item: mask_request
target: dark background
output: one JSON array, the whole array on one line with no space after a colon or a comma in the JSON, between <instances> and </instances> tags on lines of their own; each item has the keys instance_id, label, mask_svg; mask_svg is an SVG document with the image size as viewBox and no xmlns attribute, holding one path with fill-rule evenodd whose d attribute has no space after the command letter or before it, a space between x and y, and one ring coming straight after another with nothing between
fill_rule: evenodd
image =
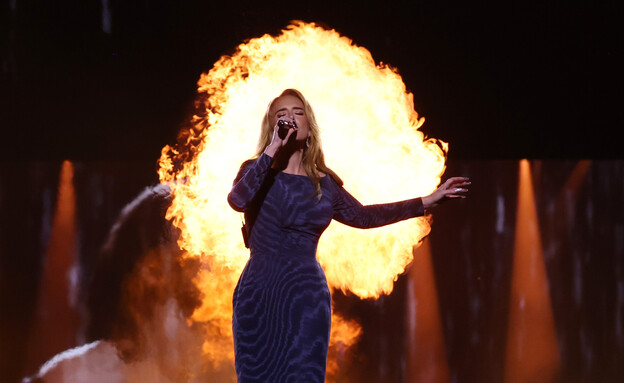
<instances>
[{"instance_id":1,"label":"dark background","mask_svg":"<svg viewBox=\"0 0 624 383\"><path fill-rule=\"evenodd\" d=\"M228 1L142 1L90 0L41 1L5 0L2 21L1 159L156 160L163 145L173 142L182 122L190 116L197 78L223 54L232 53L238 43L267 33L278 34L291 20L298 19L332 28L370 50L375 60L397 67L410 91L414 93L416 111L427 119L423 129L429 135L450 142L450 159L576 158L614 159L623 157L617 140L622 123L621 53L623 12L619 1L589 2L456 2L437 1L391 2L361 1L326 2L320 1L264 2ZM108 4L110 17L103 17L104 4Z\"/></svg>"},{"instance_id":2,"label":"dark background","mask_svg":"<svg viewBox=\"0 0 624 383\"><path fill-rule=\"evenodd\" d=\"M0 17L0 310L0 381L13 383L36 370L42 361L33 358L27 344L46 253L62 161L69 158L74 163L79 246L77 258L86 271L122 208L146 186L157 182L156 161L164 144L171 144L192 110L197 80L221 55L231 53L240 42L268 33L277 35L293 18L330 27L370 50L375 60L397 67L414 98L416 111L427 119L423 131L450 144L447 174L465 174L474 181L470 199L458 206L439 209L431 238L447 354L452 376L459 382L501 382L504 366L504 351L517 190L517 158L531 158L540 222L562 363L562 382L616 382L622 375L624 295L624 225L621 213L624 200L624 152L618 146L622 121L622 1L588 2L579 5L571 2L473 2L417 1L409 3L364 1L264 3L226 1L217 6L213 1L95 0L40 1L10 0L2 2ZM365 326L365 335L358 346L364 356L353 369L355 381L402 381L401 346L382 351L406 338L401 326L405 311L406 279L401 277L393 295L374 302L343 299ZM589 170L578 190L578 201L560 208L566 180L580 159L592 159ZM498 199L504 202L504 232L497 232ZM103 20L103 4L109 4L110 17Z\"/></svg>"}]
</instances>

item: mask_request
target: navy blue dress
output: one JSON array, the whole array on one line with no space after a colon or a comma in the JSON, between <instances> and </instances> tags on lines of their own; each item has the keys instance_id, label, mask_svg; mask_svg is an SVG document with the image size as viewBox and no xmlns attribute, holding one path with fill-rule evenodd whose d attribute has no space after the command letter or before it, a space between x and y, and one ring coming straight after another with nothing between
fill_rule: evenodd
<instances>
[{"instance_id":1,"label":"navy blue dress","mask_svg":"<svg viewBox=\"0 0 624 383\"><path fill-rule=\"evenodd\" d=\"M271 168L273 157L263 154L258 159L245 162L241 167L227 200L235 210L245 212L246 222L253 226L249 240L251 255L241 275L233 296L233 326L235 353L235 366L239 383L324 382L331 323L331 298L324 273L316 258L316 251L319 237L333 219L348 225L361 228L373 228L424 214L421 198L386 204L363 206L329 176L321 178L322 199L318 200L310 177L279 172Z\"/></svg>"}]
</instances>

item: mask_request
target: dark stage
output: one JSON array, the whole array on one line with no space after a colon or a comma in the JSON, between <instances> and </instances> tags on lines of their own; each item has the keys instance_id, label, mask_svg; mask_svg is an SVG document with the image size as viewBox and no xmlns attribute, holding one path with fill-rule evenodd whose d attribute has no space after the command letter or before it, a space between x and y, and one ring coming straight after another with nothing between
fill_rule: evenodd
<instances>
[{"instance_id":1,"label":"dark stage","mask_svg":"<svg viewBox=\"0 0 624 383\"><path fill-rule=\"evenodd\" d=\"M136 198L158 182L158 160L164 146L173 145L198 108L197 81L221 56L234 54L237 45L265 34L278 35L293 19L332 29L370 51L375 62L390 65L400 75L419 115L427 118L420 131L449 144L444 176L463 175L473 180L468 200L438 207L433 213L432 232L414 252L415 261L396 280L392 294L372 300L335 290L333 294L335 312L361 326L361 333L354 345L330 348L331 370L327 382L573 382L617 382L624 374L624 153L618 138L622 125L622 5L615 1L574 5L566 3L480 3L347 1L282 3L183 1L75 1L38 3L13 0L4 2L2 17L2 73L0 91L2 138L0 165L0 382L14 383L37 372L41 364L61 351L99 339L107 325L106 313L94 328L91 280L101 273L103 254L122 271L101 283L114 292L129 288L122 276L138 274L134 264L150 250L176 241L159 237L165 221L163 207ZM202 269L192 262L167 275L148 276L189 294L179 300L186 319L199 305L198 297L186 283ZM184 381L231 382L233 367L226 365L197 368L195 379L168 371L153 380L157 382ZM130 315L148 323L159 314L130 311ZM202 350L186 333L186 350ZM128 258L116 246L128 248ZM157 356L148 359L160 367Z\"/></svg>"}]
</instances>

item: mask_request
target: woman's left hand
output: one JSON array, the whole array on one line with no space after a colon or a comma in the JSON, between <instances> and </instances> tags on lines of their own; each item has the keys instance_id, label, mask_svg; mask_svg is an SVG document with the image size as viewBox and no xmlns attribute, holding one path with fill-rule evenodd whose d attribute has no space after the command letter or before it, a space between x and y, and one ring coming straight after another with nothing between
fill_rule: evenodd
<instances>
[{"instance_id":1,"label":"woman's left hand","mask_svg":"<svg viewBox=\"0 0 624 383\"><path fill-rule=\"evenodd\" d=\"M471 184L467 177L451 177L439 187L431 194L422 198L423 205L425 209L432 208L447 200L460 198L462 199L466 198L466 194L468 190L467 186Z\"/></svg>"}]
</instances>

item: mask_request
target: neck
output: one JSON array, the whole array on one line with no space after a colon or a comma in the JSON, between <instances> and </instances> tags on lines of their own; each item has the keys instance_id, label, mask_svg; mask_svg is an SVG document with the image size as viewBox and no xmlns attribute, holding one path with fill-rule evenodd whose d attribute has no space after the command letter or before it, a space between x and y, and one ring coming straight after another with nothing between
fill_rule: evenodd
<instances>
[{"instance_id":1,"label":"neck","mask_svg":"<svg viewBox=\"0 0 624 383\"><path fill-rule=\"evenodd\" d=\"M286 166L283 171L287 173L297 174L302 175L307 175L303 166L303 149L296 151L292 153L288 159L288 162Z\"/></svg>"},{"instance_id":2,"label":"neck","mask_svg":"<svg viewBox=\"0 0 624 383\"><path fill-rule=\"evenodd\" d=\"M293 174L306 175L305 169L303 165L303 157L305 145L305 141L290 140L287 145L283 146L277 154L275 160L275 168L280 171Z\"/></svg>"}]
</instances>

